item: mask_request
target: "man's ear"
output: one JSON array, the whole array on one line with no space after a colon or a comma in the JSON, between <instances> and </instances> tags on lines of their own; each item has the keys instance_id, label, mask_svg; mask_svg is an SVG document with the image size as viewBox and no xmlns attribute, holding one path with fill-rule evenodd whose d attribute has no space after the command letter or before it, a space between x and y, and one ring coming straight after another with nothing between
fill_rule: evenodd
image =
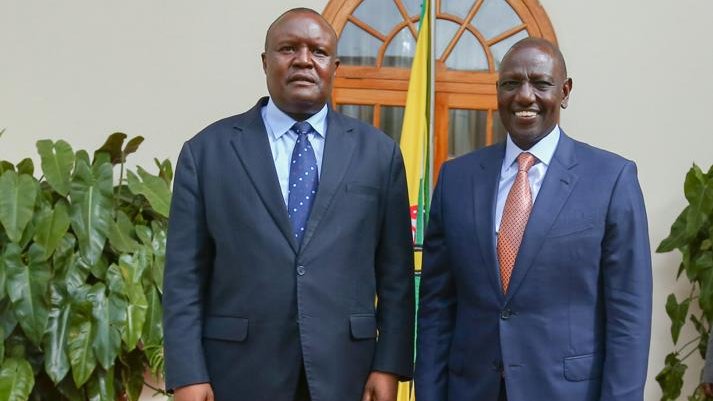
<instances>
[{"instance_id":1,"label":"man's ear","mask_svg":"<svg viewBox=\"0 0 713 401\"><path fill-rule=\"evenodd\" d=\"M561 107L562 109L566 109L568 105L569 96L572 89L573 83L572 79L568 77L564 84L562 89L563 93L563 98L561 102Z\"/></svg>"},{"instance_id":2,"label":"man's ear","mask_svg":"<svg viewBox=\"0 0 713 401\"><path fill-rule=\"evenodd\" d=\"M266 63L266 54L265 52L261 53L261 57L263 70L265 73L267 68Z\"/></svg>"}]
</instances>

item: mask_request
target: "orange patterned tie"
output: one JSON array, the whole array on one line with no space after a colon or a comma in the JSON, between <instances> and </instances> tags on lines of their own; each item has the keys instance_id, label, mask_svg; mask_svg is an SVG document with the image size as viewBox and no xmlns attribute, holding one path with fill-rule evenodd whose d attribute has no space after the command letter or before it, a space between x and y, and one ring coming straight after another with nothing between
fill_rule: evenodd
<instances>
[{"instance_id":1,"label":"orange patterned tie","mask_svg":"<svg viewBox=\"0 0 713 401\"><path fill-rule=\"evenodd\" d=\"M516 258L529 217L532 206L532 196L528 178L528 170L536 163L536 158L528 152L523 152L517 157L518 171L505 203L497 243L497 249L503 293L507 293L509 284Z\"/></svg>"}]
</instances>

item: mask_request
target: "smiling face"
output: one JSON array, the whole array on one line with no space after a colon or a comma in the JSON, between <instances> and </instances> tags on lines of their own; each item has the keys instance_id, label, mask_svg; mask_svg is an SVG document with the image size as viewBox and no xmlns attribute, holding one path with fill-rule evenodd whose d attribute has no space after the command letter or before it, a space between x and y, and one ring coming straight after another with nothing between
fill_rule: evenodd
<instances>
[{"instance_id":1,"label":"smiling face","mask_svg":"<svg viewBox=\"0 0 713 401\"><path fill-rule=\"evenodd\" d=\"M564 62L553 45L541 39L527 39L516 44L506 55L501 63L497 88L498 111L502 121L514 143L523 150L527 150L552 131L555 126L559 122L560 108L566 108L572 85L571 79L567 78Z\"/></svg>"},{"instance_id":2,"label":"smiling face","mask_svg":"<svg viewBox=\"0 0 713 401\"><path fill-rule=\"evenodd\" d=\"M294 11L285 13L273 23L266 35L265 52L261 55L269 94L278 108L298 121L302 121L322 109L331 93L333 80L340 61L336 58L336 34L324 19L316 13L304 11Z\"/></svg>"}]
</instances>

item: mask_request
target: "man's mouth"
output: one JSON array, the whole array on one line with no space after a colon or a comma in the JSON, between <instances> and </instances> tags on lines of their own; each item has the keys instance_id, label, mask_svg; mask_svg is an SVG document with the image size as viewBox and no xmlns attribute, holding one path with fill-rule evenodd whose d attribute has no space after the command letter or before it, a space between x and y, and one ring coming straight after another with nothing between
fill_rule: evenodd
<instances>
[{"instance_id":1,"label":"man's mouth","mask_svg":"<svg viewBox=\"0 0 713 401\"><path fill-rule=\"evenodd\" d=\"M529 119L534 118L536 117L538 113L534 111L518 111L514 113L516 117L524 119Z\"/></svg>"},{"instance_id":2,"label":"man's mouth","mask_svg":"<svg viewBox=\"0 0 713 401\"><path fill-rule=\"evenodd\" d=\"M315 80L311 77L302 75L297 75L292 77L291 77L288 82L291 83L305 83L314 84Z\"/></svg>"}]
</instances>

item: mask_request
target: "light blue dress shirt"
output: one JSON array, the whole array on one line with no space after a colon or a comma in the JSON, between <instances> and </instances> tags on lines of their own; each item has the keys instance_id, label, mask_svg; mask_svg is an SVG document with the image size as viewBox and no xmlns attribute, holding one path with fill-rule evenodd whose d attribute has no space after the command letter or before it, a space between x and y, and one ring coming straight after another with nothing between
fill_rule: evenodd
<instances>
[{"instance_id":1,"label":"light blue dress shirt","mask_svg":"<svg viewBox=\"0 0 713 401\"><path fill-rule=\"evenodd\" d=\"M260 110L266 129L274 163L285 205L288 205L288 192L290 163L294 147L297 140L297 134L290 129L297 121L282 111L269 99L267 105ZM326 133L326 119L328 111L327 104L321 110L306 120L315 130L307 136L314 150L320 177Z\"/></svg>"},{"instance_id":2,"label":"light blue dress shirt","mask_svg":"<svg viewBox=\"0 0 713 401\"><path fill-rule=\"evenodd\" d=\"M533 205L538 194L549 165L557 146L560 136L560 130L557 124L552 131L527 151L535 156L537 161L528 172L528 179L531 189ZM498 234L503 213L504 206L509 192L514 182L518 169L517 158L520 153L526 152L513 143L508 133L506 141L506 150L501 169L498 191L497 196L495 219L495 229Z\"/></svg>"}]
</instances>

